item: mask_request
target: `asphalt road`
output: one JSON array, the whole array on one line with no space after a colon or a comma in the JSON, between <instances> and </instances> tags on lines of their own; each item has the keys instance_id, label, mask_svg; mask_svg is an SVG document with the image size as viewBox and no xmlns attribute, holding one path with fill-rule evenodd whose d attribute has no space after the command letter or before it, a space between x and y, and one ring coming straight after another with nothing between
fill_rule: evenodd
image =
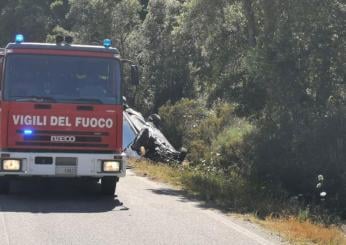
<instances>
[{"instance_id":1,"label":"asphalt road","mask_svg":"<svg viewBox=\"0 0 346 245\"><path fill-rule=\"evenodd\" d=\"M208 209L198 202L189 200L183 196L180 192L162 184L156 183L145 178L136 176L129 172L127 177L120 180L117 191L117 196L110 198L106 198L99 195L99 183L79 183L67 181L24 181L12 183L10 196L0 195L0 244L46 245L51 244L140 244L199 244L240 244L279 244L279 240L269 235L252 225L244 223L226 216L220 212Z\"/></svg>"}]
</instances>

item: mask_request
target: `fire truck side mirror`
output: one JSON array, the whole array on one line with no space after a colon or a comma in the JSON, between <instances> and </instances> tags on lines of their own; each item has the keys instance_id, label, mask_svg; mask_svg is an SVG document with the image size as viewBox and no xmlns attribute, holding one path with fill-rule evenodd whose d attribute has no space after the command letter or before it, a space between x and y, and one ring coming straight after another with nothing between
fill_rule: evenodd
<instances>
[{"instance_id":1,"label":"fire truck side mirror","mask_svg":"<svg viewBox=\"0 0 346 245\"><path fill-rule=\"evenodd\" d=\"M131 80L132 84L137 86L137 84L138 86L140 82L139 77L139 70L137 65L131 65Z\"/></svg>"},{"instance_id":2,"label":"fire truck side mirror","mask_svg":"<svg viewBox=\"0 0 346 245\"><path fill-rule=\"evenodd\" d=\"M0 53L0 89L1 91L2 78L3 64L3 55L2 57Z\"/></svg>"}]
</instances>

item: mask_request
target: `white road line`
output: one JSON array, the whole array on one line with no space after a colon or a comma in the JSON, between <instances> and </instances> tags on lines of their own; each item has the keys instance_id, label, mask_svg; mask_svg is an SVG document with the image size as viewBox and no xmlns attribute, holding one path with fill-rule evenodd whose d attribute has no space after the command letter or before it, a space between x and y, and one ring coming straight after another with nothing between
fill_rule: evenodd
<instances>
[{"instance_id":1,"label":"white road line","mask_svg":"<svg viewBox=\"0 0 346 245\"><path fill-rule=\"evenodd\" d=\"M2 227L4 227L4 234L6 242L7 240L7 245L10 245L10 241L9 236L7 229L5 218L1 204L0 207L1 219Z\"/></svg>"},{"instance_id":2,"label":"white road line","mask_svg":"<svg viewBox=\"0 0 346 245\"><path fill-rule=\"evenodd\" d=\"M237 224L231 221L230 218L226 218L222 215L215 212L216 211L208 210L201 210L209 216L222 223L228 227L234 230L235 230L245 236L258 243L264 245L274 245L273 243L262 237L256 234Z\"/></svg>"}]
</instances>

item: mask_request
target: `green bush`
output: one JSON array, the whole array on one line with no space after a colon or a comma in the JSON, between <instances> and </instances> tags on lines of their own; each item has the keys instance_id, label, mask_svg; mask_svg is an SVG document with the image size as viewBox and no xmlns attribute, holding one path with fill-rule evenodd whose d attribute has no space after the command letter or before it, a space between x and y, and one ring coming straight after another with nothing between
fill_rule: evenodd
<instances>
[{"instance_id":1,"label":"green bush","mask_svg":"<svg viewBox=\"0 0 346 245\"><path fill-rule=\"evenodd\" d=\"M219 205L229 209L240 211L248 211L248 205L250 197L247 193L251 193L248 189L250 185L245 178L238 174L234 172L227 174L218 173L214 172L210 172L203 170L194 170L182 171L181 181L185 189L190 191L197 195L204 200L213 202Z\"/></svg>"},{"instance_id":2,"label":"green bush","mask_svg":"<svg viewBox=\"0 0 346 245\"><path fill-rule=\"evenodd\" d=\"M162 119L162 129L165 135L176 148L179 148L183 146L189 146L189 142L191 142L194 138L193 132L194 128L198 127L201 122L207 117L207 111L205 108L203 103L195 100L183 99L173 105L170 102L163 106L159 110L159 114Z\"/></svg>"},{"instance_id":3,"label":"green bush","mask_svg":"<svg viewBox=\"0 0 346 245\"><path fill-rule=\"evenodd\" d=\"M218 169L226 170L234 167L244 165L243 148L243 140L246 135L252 131L253 127L249 122L236 116L235 111L236 107L235 105L219 101L213 105L210 109L206 109L205 105L197 100L184 99L173 105L169 103L160 108L159 112L162 119L163 130L168 139L172 142L174 146L178 148L184 145L188 150L188 159L195 165L204 165Z\"/></svg>"},{"instance_id":4,"label":"green bush","mask_svg":"<svg viewBox=\"0 0 346 245\"><path fill-rule=\"evenodd\" d=\"M219 133L212 143L213 155L211 155L213 164L220 168L224 170L229 170L235 168L242 171L242 172L249 171L247 162L246 153L247 146L244 140L252 131L253 133L254 127L247 121L242 119L238 119L231 125L227 127Z\"/></svg>"}]
</instances>

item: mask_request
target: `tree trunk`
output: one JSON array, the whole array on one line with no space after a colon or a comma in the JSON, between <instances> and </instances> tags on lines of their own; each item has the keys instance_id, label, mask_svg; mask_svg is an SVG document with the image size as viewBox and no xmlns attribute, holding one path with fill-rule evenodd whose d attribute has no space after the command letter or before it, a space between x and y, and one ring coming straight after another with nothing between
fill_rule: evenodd
<instances>
[{"instance_id":1,"label":"tree trunk","mask_svg":"<svg viewBox=\"0 0 346 245\"><path fill-rule=\"evenodd\" d=\"M256 39L257 31L255 18L254 11L253 7L252 0L243 0L243 7L247 21L248 37L249 46L254 47L256 46Z\"/></svg>"},{"instance_id":2,"label":"tree trunk","mask_svg":"<svg viewBox=\"0 0 346 245\"><path fill-rule=\"evenodd\" d=\"M277 4L276 4L274 0L263 0L262 2L264 18L264 34L265 38L264 42L265 46L273 40L276 24L277 10L275 9Z\"/></svg>"}]
</instances>

